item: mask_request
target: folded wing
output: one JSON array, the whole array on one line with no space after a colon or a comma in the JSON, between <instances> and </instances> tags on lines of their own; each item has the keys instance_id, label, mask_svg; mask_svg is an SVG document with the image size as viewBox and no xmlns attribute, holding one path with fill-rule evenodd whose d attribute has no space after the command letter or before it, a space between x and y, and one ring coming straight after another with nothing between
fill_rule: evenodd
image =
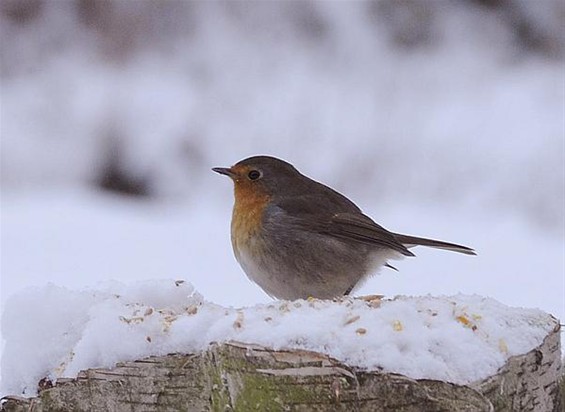
<instances>
[{"instance_id":1,"label":"folded wing","mask_svg":"<svg viewBox=\"0 0 565 412\"><path fill-rule=\"evenodd\" d=\"M338 238L353 240L363 243L391 249L405 256L415 256L408 248L416 246L423 246L452 251L475 256L475 251L468 247L448 242L394 233L389 231L376 223L369 217L363 214L351 201L340 195L331 197L310 195L295 197L290 201L286 199L277 201L274 207L283 214L274 213L280 218L285 219L287 224L306 230L311 230Z\"/></svg>"}]
</instances>

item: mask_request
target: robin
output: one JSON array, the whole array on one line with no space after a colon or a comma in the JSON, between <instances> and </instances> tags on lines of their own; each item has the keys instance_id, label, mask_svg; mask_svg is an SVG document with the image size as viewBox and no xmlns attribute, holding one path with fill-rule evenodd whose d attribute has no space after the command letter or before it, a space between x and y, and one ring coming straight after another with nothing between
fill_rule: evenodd
<instances>
[{"instance_id":1,"label":"robin","mask_svg":"<svg viewBox=\"0 0 565 412\"><path fill-rule=\"evenodd\" d=\"M260 286L266 293L275 298L292 300L302 298L330 299L349 294L378 268L389 265L387 260L416 256L408 249L418 245L475 255L474 249L451 243L390 232L376 223L362 212L352 201L336 191L303 175L289 163L273 157L255 156L241 161L229 168L212 168L214 172L229 176L234 183L235 200L231 224L231 239L235 257L249 278Z\"/></svg>"}]
</instances>

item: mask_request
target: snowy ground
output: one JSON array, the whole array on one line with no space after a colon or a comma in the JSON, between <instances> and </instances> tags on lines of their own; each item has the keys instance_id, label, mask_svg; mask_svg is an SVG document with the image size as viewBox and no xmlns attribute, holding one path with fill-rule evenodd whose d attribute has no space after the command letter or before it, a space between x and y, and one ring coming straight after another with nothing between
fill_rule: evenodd
<instances>
[{"instance_id":1,"label":"snowy ground","mask_svg":"<svg viewBox=\"0 0 565 412\"><path fill-rule=\"evenodd\" d=\"M284 301L238 309L228 308L206 302L189 283L162 280L133 283L127 286L115 282L103 289L77 292L53 285L41 288L31 288L11 299L5 315L4 325L7 343L2 365L2 390L8 393L34 395L37 382L46 375L53 381L60 377L76 377L78 372L90 367L112 367L116 362L172 353L189 353L205 349L209 343L233 340L256 343L276 349L298 348L326 353L351 365L373 370L382 369L416 378L433 378L463 384L483 379L497 371L509 356L525 353L540 345L547 333L555 328L557 321L539 310L509 308L493 300L477 296L402 298L373 304L360 300L347 299L341 302L323 301Z\"/></svg>"}]
</instances>

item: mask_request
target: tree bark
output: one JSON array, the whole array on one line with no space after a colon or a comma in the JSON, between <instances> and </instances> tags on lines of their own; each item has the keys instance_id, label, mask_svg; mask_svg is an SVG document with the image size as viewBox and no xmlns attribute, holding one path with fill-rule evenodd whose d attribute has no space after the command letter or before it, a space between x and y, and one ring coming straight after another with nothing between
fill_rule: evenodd
<instances>
[{"instance_id":1,"label":"tree bark","mask_svg":"<svg viewBox=\"0 0 565 412\"><path fill-rule=\"evenodd\" d=\"M558 325L545 339L540 346L525 354L513 357L494 375L469 385L460 385L429 379L412 379L398 374L375 371L369 372L353 368L322 354L298 350L276 351L253 345L234 342L212 345L207 351L197 354L175 354L116 364L114 369L91 369L81 372L76 379L59 379L55 386L41 390L36 398L5 397L1 409L7 412L18 411L117 411L310 411L430 411L523 411L558 412L562 410L559 380L561 373L560 333Z\"/></svg>"}]
</instances>

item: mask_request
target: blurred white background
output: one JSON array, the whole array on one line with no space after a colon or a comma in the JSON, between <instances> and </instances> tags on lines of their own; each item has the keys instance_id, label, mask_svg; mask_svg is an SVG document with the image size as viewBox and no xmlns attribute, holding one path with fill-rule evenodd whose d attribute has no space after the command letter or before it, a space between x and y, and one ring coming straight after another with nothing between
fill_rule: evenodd
<instances>
[{"instance_id":1,"label":"blurred white background","mask_svg":"<svg viewBox=\"0 0 565 412\"><path fill-rule=\"evenodd\" d=\"M400 273L384 270L359 291L364 294L482 294L516 306L539 307L564 319L565 163L564 3L558 0L362 1L216 1L2 0L0 12L1 56L1 302L22 288L50 282L78 289L102 281L164 278L187 279L208 299L224 305L249 305L270 299L246 278L233 257L229 237L232 197L231 182L209 171L213 166L228 166L249 155L268 154L288 160L306 174L346 194L379 223L393 231L447 240L477 248L477 258L434 250L416 249L417 258L395 263Z\"/></svg>"}]
</instances>

